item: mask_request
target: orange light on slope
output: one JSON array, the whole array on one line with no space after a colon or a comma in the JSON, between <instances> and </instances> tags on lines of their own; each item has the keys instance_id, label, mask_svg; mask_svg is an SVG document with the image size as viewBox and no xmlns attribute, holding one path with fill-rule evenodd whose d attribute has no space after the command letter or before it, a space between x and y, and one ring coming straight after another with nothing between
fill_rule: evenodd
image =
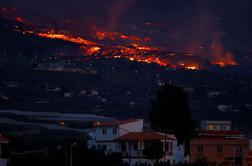
<instances>
[{"instance_id":1,"label":"orange light on slope","mask_svg":"<svg viewBox=\"0 0 252 166\"><path fill-rule=\"evenodd\" d=\"M198 66L186 66L185 68L189 70L199 70Z\"/></svg>"},{"instance_id":2,"label":"orange light on slope","mask_svg":"<svg viewBox=\"0 0 252 166\"><path fill-rule=\"evenodd\" d=\"M82 38L80 37L75 37L62 34L46 33L37 33L38 36L46 38L56 39L60 39L66 41L72 42L77 44L90 45L96 45L96 43Z\"/></svg>"},{"instance_id":3,"label":"orange light on slope","mask_svg":"<svg viewBox=\"0 0 252 166\"><path fill-rule=\"evenodd\" d=\"M81 46L80 49L83 50L84 54L90 56L94 55L100 52L101 48L97 46L89 47Z\"/></svg>"},{"instance_id":4,"label":"orange light on slope","mask_svg":"<svg viewBox=\"0 0 252 166\"><path fill-rule=\"evenodd\" d=\"M175 53L166 51L159 48L143 45L145 44L140 44L143 39L139 42L137 41L141 38L122 34L118 32L110 32L96 31L96 39L102 40L108 38L112 40L121 39L127 40L131 41L127 43L123 41L121 45L117 44L121 42L113 42L113 45L105 45L108 43L99 44L98 45L99 41L95 42L78 36L69 34L68 32L56 33L57 31L53 29L51 30L46 29L47 32L44 32L45 28L39 31L31 31L33 30L26 31L18 28L14 30L26 34L33 34L41 37L53 39L57 39L79 44L80 48L84 55L93 56L98 59L102 56L108 58L123 58L138 62L149 63L153 63L157 64L161 66L165 66L173 68L182 68L190 70L199 70L202 65L192 62L186 61L182 63L176 62L176 58L172 56L180 56L183 58L180 53ZM236 65L233 54L230 52L225 50L222 45L217 42L212 45L212 52L213 58L211 63L218 65L222 67L229 65ZM183 57L193 58L194 54L186 53ZM17 21L23 21L23 19L17 17Z\"/></svg>"},{"instance_id":5,"label":"orange light on slope","mask_svg":"<svg viewBox=\"0 0 252 166\"><path fill-rule=\"evenodd\" d=\"M155 63L161 66L170 66L170 64L166 62L161 60L157 57L153 57L149 56L148 57L136 56L131 56L133 57L128 57L129 60L138 62L151 63Z\"/></svg>"},{"instance_id":6,"label":"orange light on slope","mask_svg":"<svg viewBox=\"0 0 252 166\"><path fill-rule=\"evenodd\" d=\"M17 22L24 22L24 19L21 17L16 17L15 20Z\"/></svg>"},{"instance_id":7,"label":"orange light on slope","mask_svg":"<svg viewBox=\"0 0 252 166\"><path fill-rule=\"evenodd\" d=\"M96 37L100 40L106 39L113 40L121 39L130 41L134 41L137 42L135 41L141 42L139 41L146 42L152 40L149 38L145 38L141 39L140 37L130 35L126 35L118 32L110 32L100 31L96 31Z\"/></svg>"},{"instance_id":8,"label":"orange light on slope","mask_svg":"<svg viewBox=\"0 0 252 166\"><path fill-rule=\"evenodd\" d=\"M137 44L132 44L132 47L133 45L136 49L148 51L155 51L159 49L157 48L145 46L141 46Z\"/></svg>"},{"instance_id":9,"label":"orange light on slope","mask_svg":"<svg viewBox=\"0 0 252 166\"><path fill-rule=\"evenodd\" d=\"M235 57L233 53L230 51L226 50L219 40L215 39L217 40L213 41L210 50L211 48L211 57L212 59L211 63L217 65L221 67L236 65L237 65L237 62L235 61Z\"/></svg>"},{"instance_id":10,"label":"orange light on slope","mask_svg":"<svg viewBox=\"0 0 252 166\"><path fill-rule=\"evenodd\" d=\"M220 67L233 66L237 65L238 64L234 61L227 62L217 61L212 61L211 63L219 66Z\"/></svg>"}]
</instances>

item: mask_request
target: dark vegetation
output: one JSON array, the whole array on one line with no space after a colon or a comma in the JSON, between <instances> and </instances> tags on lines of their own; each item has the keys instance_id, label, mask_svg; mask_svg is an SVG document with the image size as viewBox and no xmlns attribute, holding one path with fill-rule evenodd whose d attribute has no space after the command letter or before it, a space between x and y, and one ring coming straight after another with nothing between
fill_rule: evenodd
<instances>
[{"instance_id":1,"label":"dark vegetation","mask_svg":"<svg viewBox=\"0 0 252 166\"><path fill-rule=\"evenodd\" d=\"M151 126L153 130L159 130L168 133L174 133L179 143L183 143L184 141L187 145L189 144L189 140L195 135L196 124L195 123L192 119L191 111L189 107L187 94L186 93L181 87L179 87L171 85L163 85L157 92L155 97L152 102L152 109L150 113L150 116Z\"/></svg>"}]
</instances>

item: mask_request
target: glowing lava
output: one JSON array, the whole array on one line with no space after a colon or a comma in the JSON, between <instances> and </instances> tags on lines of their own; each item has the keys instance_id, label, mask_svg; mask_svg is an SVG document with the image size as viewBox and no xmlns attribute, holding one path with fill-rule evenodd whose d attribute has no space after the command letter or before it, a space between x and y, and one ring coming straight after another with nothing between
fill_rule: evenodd
<instances>
[{"instance_id":1,"label":"glowing lava","mask_svg":"<svg viewBox=\"0 0 252 166\"><path fill-rule=\"evenodd\" d=\"M141 42L147 42L151 40L150 38L143 38L142 40L142 38L130 35L126 35L118 32L107 32L99 30L96 29L98 28L95 28L96 32L96 38L100 40L109 39L107 40L112 40L114 41L119 39L124 40L130 41Z\"/></svg>"},{"instance_id":2,"label":"glowing lava","mask_svg":"<svg viewBox=\"0 0 252 166\"><path fill-rule=\"evenodd\" d=\"M129 60L138 62L149 63L155 63L161 66L171 66L169 63L163 60L162 60L158 57L150 57L152 56L146 57L132 56L133 57L129 57Z\"/></svg>"},{"instance_id":3,"label":"glowing lava","mask_svg":"<svg viewBox=\"0 0 252 166\"><path fill-rule=\"evenodd\" d=\"M101 48L97 46L88 47L84 46L81 46L80 48L83 52L83 54L90 56L97 54L100 52Z\"/></svg>"},{"instance_id":4,"label":"glowing lava","mask_svg":"<svg viewBox=\"0 0 252 166\"><path fill-rule=\"evenodd\" d=\"M34 33L41 37L54 39L58 39L71 42L78 44L89 45L97 45L96 43L82 38L77 36L78 37L75 37L71 35L60 34L56 34L48 32L49 33Z\"/></svg>"},{"instance_id":5,"label":"glowing lava","mask_svg":"<svg viewBox=\"0 0 252 166\"><path fill-rule=\"evenodd\" d=\"M18 22L24 22L24 19L21 17L16 17L15 21L16 20Z\"/></svg>"},{"instance_id":6,"label":"glowing lava","mask_svg":"<svg viewBox=\"0 0 252 166\"><path fill-rule=\"evenodd\" d=\"M50 39L56 39L78 44L80 49L84 56L91 57L97 59L101 57L104 57L109 59L114 58L124 58L133 61L145 63L154 63L163 66L173 68L182 68L188 70L198 70L205 67L203 66L204 60L203 58L190 53L180 53L172 52L155 47L149 45L150 38L143 38L135 36L123 34L119 32L107 32L97 28L95 28L95 34L91 36L93 36L92 41L90 38L86 39L83 37L75 35L65 31L54 30L53 28L49 27L44 27L28 24L28 22L19 16L12 19L17 22L27 26L27 29L20 29L19 26L14 26L14 31L20 32L24 35L31 34ZM217 40L212 43L211 48L211 56L210 62L219 66L224 67L228 65L235 65L237 64L234 58L234 55L229 51L225 50L218 40ZM1 13L8 13L6 8L1 8ZM68 23L73 24L73 22L68 20L64 21ZM150 23L146 23L146 26L152 24Z\"/></svg>"},{"instance_id":7,"label":"glowing lava","mask_svg":"<svg viewBox=\"0 0 252 166\"><path fill-rule=\"evenodd\" d=\"M213 42L211 46L211 56L210 56L212 59L211 63L214 64L219 65L217 66L223 67L231 65L237 65L236 61L235 61L233 53L229 51L225 50L225 49L219 41L220 40L217 40L213 41Z\"/></svg>"}]
</instances>

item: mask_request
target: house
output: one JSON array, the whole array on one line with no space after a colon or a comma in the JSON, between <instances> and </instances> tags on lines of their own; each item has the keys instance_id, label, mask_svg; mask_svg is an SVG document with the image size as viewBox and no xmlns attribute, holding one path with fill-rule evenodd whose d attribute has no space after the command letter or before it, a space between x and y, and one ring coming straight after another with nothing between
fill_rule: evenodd
<instances>
[{"instance_id":1,"label":"house","mask_svg":"<svg viewBox=\"0 0 252 166\"><path fill-rule=\"evenodd\" d=\"M247 155L246 158L246 166L252 166L252 151L250 150Z\"/></svg>"},{"instance_id":2,"label":"house","mask_svg":"<svg viewBox=\"0 0 252 166\"><path fill-rule=\"evenodd\" d=\"M129 165L134 165L137 163L148 163L152 165L157 161L155 160L169 162L170 164L183 163L185 158L184 155L184 148L182 145L180 146L177 145L177 140L175 136L170 134L165 134L160 132L148 131L143 131L143 119L128 119L130 120L107 122L95 122L93 125L95 130L89 134L91 139L88 142L88 147L97 149L104 150L105 154L115 153L121 153L124 161L129 163ZM145 148L152 143L158 143L162 152L162 155L155 159L151 158L144 153Z\"/></svg>"},{"instance_id":3,"label":"house","mask_svg":"<svg viewBox=\"0 0 252 166\"><path fill-rule=\"evenodd\" d=\"M7 159L5 158L1 158L4 156L3 145L8 143L10 141L7 139L0 133L0 166L7 166Z\"/></svg>"},{"instance_id":4,"label":"house","mask_svg":"<svg viewBox=\"0 0 252 166\"><path fill-rule=\"evenodd\" d=\"M144 132L132 132L118 138L116 140L120 146L120 150L122 154L123 158L123 160L131 165L134 165L138 163L149 163L153 165L156 161L157 160L161 162L164 162L169 164L167 165L172 165L180 163L184 163L184 150L183 146L178 146L176 137L174 135L170 135L158 132L148 131ZM144 152L146 147L150 146L151 143L158 143L160 146L161 152L163 152L162 156L158 158L157 159L148 157Z\"/></svg>"},{"instance_id":5,"label":"house","mask_svg":"<svg viewBox=\"0 0 252 166\"><path fill-rule=\"evenodd\" d=\"M217 121L205 120L206 121L202 121L201 124L201 130L231 130L232 123L231 121L227 121L221 120Z\"/></svg>"},{"instance_id":6,"label":"house","mask_svg":"<svg viewBox=\"0 0 252 166\"><path fill-rule=\"evenodd\" d=\"M207 159L211 165L217 165L222 164L226 166L246 166L246 157L248 153L249 149L249 140L242 135L240 131L236 130L231 130L231 123L225 123L218 121L215 124L213 120L207 126L209 127L207 128L202 125L202 129L207 129L209 130L204 130L199 133L198 138L194 139L190 141L190 162L192 163L198 160L203 159ZM204 124L206 123L201 123Z\"/></svg>"},{"instance_id":7,"label":"house","mask_svg":"<svg viewBox=\"0 0 252 166\"><path fill-rule=\"evenodd\" d=\"M141 119L130 119L128 120L119 121L103 122L94 122L93 126L95 130L89 134L92 139L88 141L88 144L89 148L93 147L97 149L104 150L106 154L110 153L111 152L119 152L119 148L117 143L114 140L119 137L131 132L139 132L143 131L143 120Z\"/></svg>"}]
</instances>

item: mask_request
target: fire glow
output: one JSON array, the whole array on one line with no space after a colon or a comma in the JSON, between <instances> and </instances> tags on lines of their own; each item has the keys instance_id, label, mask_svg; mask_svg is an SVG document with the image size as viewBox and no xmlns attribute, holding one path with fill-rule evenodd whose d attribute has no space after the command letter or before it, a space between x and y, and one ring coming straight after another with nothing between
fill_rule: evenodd
<instances>
[{"instance_id":1,"label":"fire glow","mask_svg":"<svg viewBox=\"0 0 252 166\"><path fill-rule=\"evenodd\" d=\"M92 57L97 59L100 57L104 57L109 59L114 58L124 58L133 61L145 63L153 63L161 66L173 68L183 68L189 70L198 70L204 67L203 60L199 60L199 56L194 55L190 53L182 53L172 52L162 49L155 47L149 45L151 39L147 37L143 37L143 38L135 36L123 34L119 32L106 32L101 29L95 28L95 32L94 35L91 35L93 38L86 39L83 37L66 32L59 32L53 29L49 29L45 31L45 28L41 29L31 30L31 26L27 30L14 28L15 31L20 32L24 35L31 34L39 36L44 38L61 40L73 43L78 44L80 49L84 56ZM230 65L237 65L237 64L232 53L228 51L226 51L218 41L214 41L211 47L211 55L212 59L209 63L223 67ZM13 19L18 23L26 24L23 18L18 16ZM6 9L2 8L1 11L2 13L6 13ZM181 59L183 59L183 63L179 63ZM109 44L111 40L114 44ZM70 23L72 22L66 21ZM186 59L190 58L190 60Z\"/></svg>"},{"instance_id":2,"label":"fire glow","mask_svg":"<svg viewBox=\"0 0 252 166\"><path fill-rule=\"evenodd\" d=\"M161 66L173 68L183 68L189 70L200 70L201 66L200 62L185 62L181 64L177 63L172 63L169 61L169 57L176 57L178 53L170 52L165 52L166 55L160 56L160 49L155 47L145 46L139 44L133 43L129 45L124 45L110 46L99 44L96 42L88 40L78 36L62 34L48 32L46 33L40 33L42 32L37 33L32 31L26 31L26 33L32 33L38 36L51 39L57 39L66 41L81 45L80 46L80 49L84 56L103 57L110 59L111 58L123 58L127 59L131 61L146 63L152 63L157 64ZM228 65L236 65L235 61L212 61L211 63L219 66L224 67ZM194 57L194 55L186 53L188 54L183 54L184 57ZM103 35L100 34L101 39Z\"/></svg>"},{"instance_id":3,"label":"fire glow","mask_svg":"<svg viewBox=\"0 0 252 166\"><path fill-rule=\"evenodd\" d=\"M15 21L16 20L18 22L24 22L24 19L21 17L16 17Z\"/></svg>"},{"instance_id":4,"label":"fire glow","mask_svg":"<svg viewBox=\"0 0 252 166\"><path fill-rule=\"evenodd\" d=\"M216 39L215 42L214 40L211 46L211 56L213 60L210 62L213 64L215 64L221 67L230 66L232 66L237 65L236 61L235 61L233 53L229 51L225 50L225 49L219 41L219 40Z\"/></svg>"},{"instance_id":5,"label":"fire glow","mask_svg":"<svg viewBox=\"0 0 252 166\"><path fill-rule=\"evenodd\" d=\"M96 45L96 43L82 38L80 37L75 37L71 35L57 34L52 33L48 32L49 33L34 33L37 35L41 37L53 39L58 39L66 41L71 42L78 44L89 45Z\"/></svg>"},{"instance_id":6,"label":"fire glow","mask_svg":"<svg viewBox=\"0 0 252 166\"><path fill-rule=\"evenodd\" d=\"M95 27L96 35L95 37L100 40L104 40L107 39L112 40L114 41L119 39L124 40L126 40L138 42L147 42L151 40L152 39L148 38L147 37L142 39L142 38L130 35L126 35L118 32L107 32L99 30L96 28Z\"/></svg>"}]
</instances>

